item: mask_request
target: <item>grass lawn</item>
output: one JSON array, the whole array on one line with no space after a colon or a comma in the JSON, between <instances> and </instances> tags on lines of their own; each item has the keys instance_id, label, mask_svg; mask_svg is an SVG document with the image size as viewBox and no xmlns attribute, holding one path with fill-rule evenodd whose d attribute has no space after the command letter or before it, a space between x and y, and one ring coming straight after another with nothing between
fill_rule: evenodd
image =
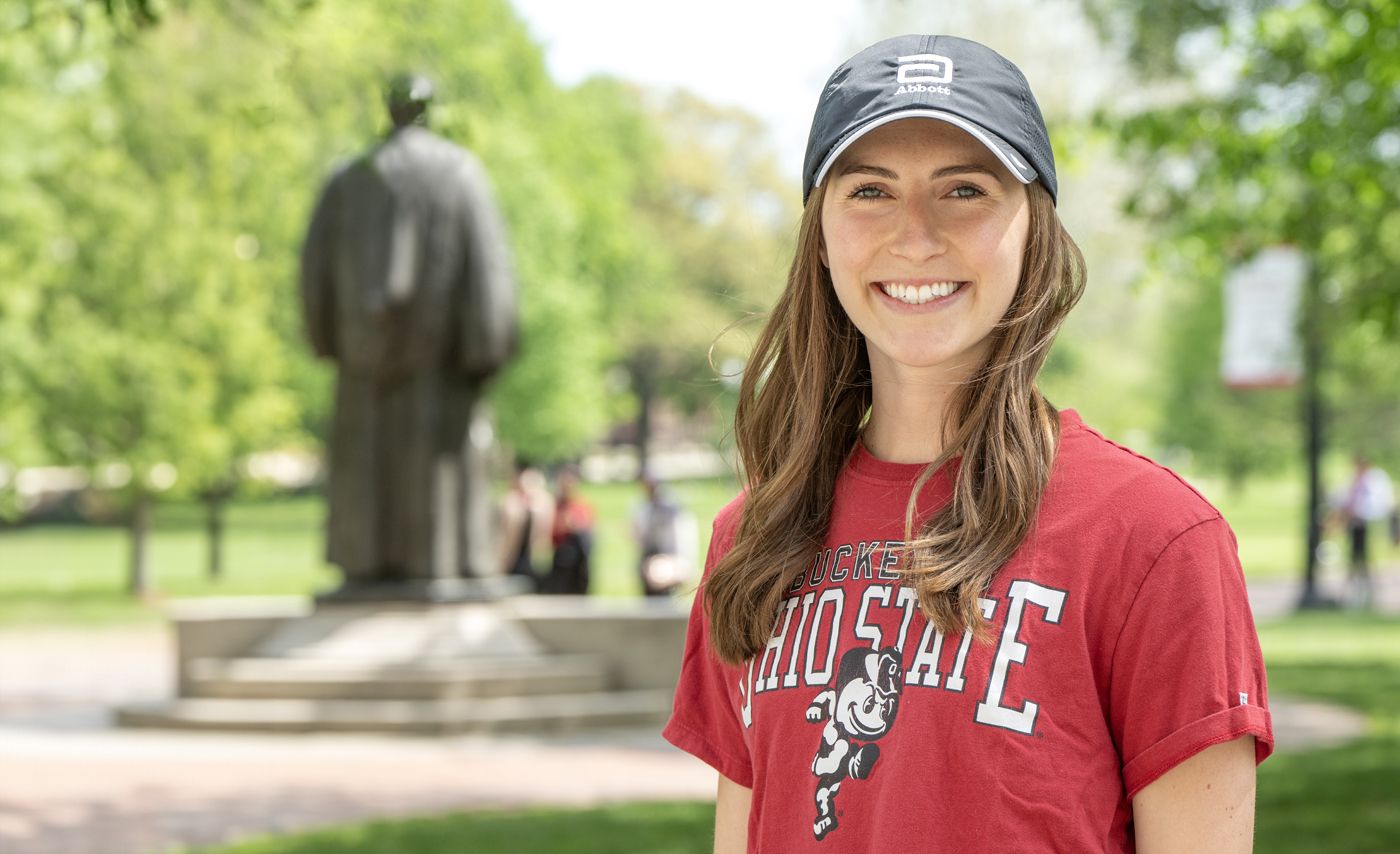
<instances>
[{"instance_id":1,"label":"grass lawn","mask_svg":"<svg viewBox=\"0 0 1400 854\"><path fill-rule=\"evenodd\" d=\"M200 850L210 854L422 854L636 854L709 854L713 847L713 803L681 802L669 803L624 804L586 810L543 809L471 813L438 818L368 823L296 836L261 839L224 848Z\"/></svg>"},{"instance_id":2,"label":"grass lawn","mask_svg":"<svg viewBox=\"0 0 1400 854\"><path fill-rule=\"evenodd\" d=\"M1368 714L1370 734L1346 747L1271 757L1259 770L1256 850L1281 854L1320 852L1375 854L1400 850L1400 659L1400 620L1340 614L1318 614L1290 618L1260 626L1272 692L1342 702ZM462 851L522 854L572 854L586 852L709 852L713 804L687 802L615 806L590 810L541 810L469 813L439 818L373 823L207 850L205 854L433 854Z\"/></svg>"},{"instance_id":3,"label":"grass lawn","mask_svg":"<svg viewBox=\"0 0 1400 854\"><path fill-rule=\"evenodd\" d=\"M156 596L148 603L135 602L124 592L129 543L125 529L115 526L38 525L0 531L0 625L98 625L159 620L162 599L195 596L311 594L335 586L338 573L322 561L324 505L318 497L248 500L230 506L226 519L225 576L216 583L205 577L206 543L202 506L184 502L156 506L149 544L150 575ZM582 491L598 512L592 593L605 596L633 596L641 591L635 572L635 549L630 532L630 514L641 488L630 484L586 484ZM737 491L731 479L681 481L671 485L675 497L696 516L700 535L699 564L708 545L711 518Z\"/></svg>"},{"instance_id":4,"label":"grass lawn","mask_svg":"<svg viewBox=\"0 0 1400 854\"><path fill-rule=\"evenodd\" d=\"M1329 613L1298 616L1259 626L1271 693L1317 698L1350 706L1368 715L1369 735L1342 747L1272 757L1260 767L1256 850L1263 852L1344 852L1360 854L1400 851L1400 619Z\"/></svg>"},{"instance_id":5,"label":"grass lawn","mask_svg":"<svg viewBox=\"0 0 1400 854\"><path fill-rule=\"evenodd\" d=\"M168 504L156 506L148 546L149 574L155 592L150 602L136 602L125 591L129 547L126 529L114 526L38 525L0 531L0 624L100 624L158 620L162 598L187 596L303 594L332 586L335 575L320 559L321 544L317 533L323 513L321 501L309 498L281 498L232 504L226 515L224 578L214 583L205 576L207 547L201 506L193 504Z\"/></svg>"}]
</instances>

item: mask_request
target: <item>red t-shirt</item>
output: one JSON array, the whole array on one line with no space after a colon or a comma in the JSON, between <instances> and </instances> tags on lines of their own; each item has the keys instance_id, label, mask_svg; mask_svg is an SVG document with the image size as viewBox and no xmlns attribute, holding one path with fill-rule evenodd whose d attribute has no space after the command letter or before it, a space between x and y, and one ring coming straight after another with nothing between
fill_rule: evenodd
<instances>
[{"instance_id":1,"label":"red t-shirt","mask_svg":"<svg viewBox=\"0 0 1400 854\"><path fill-rule=\"evenodd\" d=\"M980 602L994 639L986 644L934 632L895 575L907 498L922 466L880 461L859 447L838 479L826 544L785 599L767 649L743 667L724 666L710 653L702 594L696 596L673 713L664 737L753 791L747 847L757 852L1050 851L1134 851L1130 798L1160 775L1208 746L1252 733L1259 762L1273 750L1265 673L1232 532L1215 509L1173 473L1099 436L1068 410L1061 415L1062 440L1035 526ZM720 511L705 572L732 544L743 498ZM930 507L947 500L951 483L942 471L926 486Z\"/></svg>"}]
</instances>

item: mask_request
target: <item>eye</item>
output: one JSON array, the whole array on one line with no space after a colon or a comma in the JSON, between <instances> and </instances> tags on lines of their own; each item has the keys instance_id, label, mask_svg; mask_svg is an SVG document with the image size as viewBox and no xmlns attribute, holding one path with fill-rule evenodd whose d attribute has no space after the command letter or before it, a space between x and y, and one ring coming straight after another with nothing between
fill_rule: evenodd
<instances>
[{"instance_id":1,"label":"eye","mask_svg":"<svg viewBox=\"0 0 1400 854\"><path fill-rule=\"evenodd\" d=\"M987 195L981 188L971 184L963 184L954 188L949 194L952 198L959 199L973 199Z\"/></svg>"},{"instance_id":2,"label":"eye","mask_svg":"<svg viewBox=\"0 0 1400 854\"><path fill-rule=\"evenodd\" d=\"M855 188L846 196L851 199L876 199L886 195L881 188L873 184L864 184Z\"/></svg>"}]
</instances>

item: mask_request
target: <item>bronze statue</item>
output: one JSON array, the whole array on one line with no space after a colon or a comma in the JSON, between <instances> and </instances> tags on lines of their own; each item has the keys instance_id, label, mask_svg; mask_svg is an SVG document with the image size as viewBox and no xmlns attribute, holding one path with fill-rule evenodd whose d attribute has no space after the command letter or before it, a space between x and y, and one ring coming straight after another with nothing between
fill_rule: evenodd
<instances>
[{"instance_id":1,"label":"bronze statue","mask_svg":"<svg viewBox=\"0 0 1400 854\"><path fill-rule=\"evenodd\" d=\"M345 584L328 598L405 598L435 600L469 597L478 586L462 580L497 575L490 533L490 498L483 466L491 432L481 412L482 386L511 356L517 335L517 307L506 237L483 170L472 154L428 131L426 119L433 86L421 76L404 76L391 83L386 99L394 127L385 140L331 176L313 213L302 255L301 286L308 336L317 355L337 362L339 371L328 464L328 560L343 569Z\"/></svg>"}]
</instances>

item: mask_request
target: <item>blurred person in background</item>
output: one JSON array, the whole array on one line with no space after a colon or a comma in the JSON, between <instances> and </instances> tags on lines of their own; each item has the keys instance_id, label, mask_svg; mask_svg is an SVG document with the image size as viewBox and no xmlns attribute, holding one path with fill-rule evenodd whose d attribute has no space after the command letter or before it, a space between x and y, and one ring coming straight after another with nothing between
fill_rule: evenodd
<instances>
[{"instance_id":1,"label":"blurred person in background","mask_svg":"<svg viewBox=\"0 0 1400 854\"><path fill-rule=\"evenodd\" d=\"M1369 532L1374 522L1390 520L1392 540L1396 540L1395 521L1396 504L1391 479L1383 470L1375 466L1361 453L1353 455L1354 470L1352 481L1346 489L1334 496L1334 522L1345 530L1349 549L1349 561L1347 601L1359 608L1370 608L1373 604L1374 594L1369 543Z\"/></svg>"},{"instance_id":2,"label":"blurred person in background","mask_svg":"<svg viewBox=\"0 0 1400 854\"><path fill-rule=\"evenodd\" d=\"M694 575L693 563L697 545L696 523L692 515L679 506L656 476L645 472L641 479L645 497L634 509L632 516L632 531L639 550L638 569L644 595L654 597L669 595Z\"/></svg>"},{"instance_id":3,"label":"blurred person in background","mask_svg":"<svg viewBox=\"0 0 1400 854\"><path fill-rule=\"evenodd\" d=\"M511 485L503 497L501 512L501 562L505 575L524 578L531 592L539 588L537 568L541 556L549 553L553 526L554 500L548 491L545 476L528 461L518 461Z\"/></svg>"},{"instance_id":4,"label":"blurred person in background","mask_svg":"<svg viewBox=\"0 0 1400 854\"><path fill-rule=\"evenodd\" d=\"M567 595L584 595L588 593L590 560L593 543L594 509L577 492L578 474L573 468L566 467L558 474L551 537L553 549L552 563L547 588L548 592Z\"/></svg>"},{"instance_id":5,"label":"blurred person in background","mask_svg":"<svg viewBox=\"0 0 1400 854\"><path fill-rule=\"evenodd\" d=\"M700 593L695 598L667 739L717 769L715 852L1094 851L1246 852L1252 848L1256 766L1273 747L1265 672L1233 533L1219 512L1175 474L1103 437L1041 394L1035 379L1086 277L1082 256L1058 217L1055 159L1046 127L1026 79L1010 61L983 45L950 36L907 35L876 43L841 65L819 93L803 171L803 213L790 274L744 372L733 431L744 477L742 493L717 515Z\"/></svg>"}]
</instances>

